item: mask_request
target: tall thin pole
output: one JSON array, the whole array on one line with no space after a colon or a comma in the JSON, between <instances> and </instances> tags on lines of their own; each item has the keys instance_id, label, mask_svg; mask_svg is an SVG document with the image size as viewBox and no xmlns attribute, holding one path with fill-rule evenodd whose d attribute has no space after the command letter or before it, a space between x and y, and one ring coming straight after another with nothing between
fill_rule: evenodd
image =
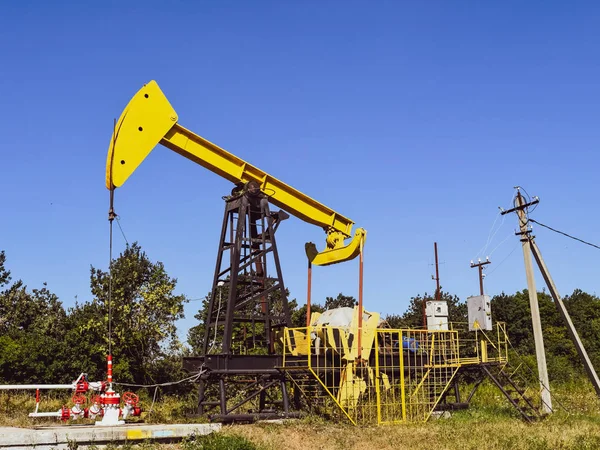
<instances>
[{"instance_id":1,"label":"tall thin pole","mask_svg":"<svg viewBox=\"0 0 600 450\"><path fill-rule=\"evenodd\" d=\"M439 272L438 254L437 247L437 242L434 242L435 267L436 273L435 278L432 274L432 279L436 280L436 285L435 300L440 300L440 295ZM424 297L422 306L423 324L423 329L427 329L426 299Z\"/></svg>"},{"instance_id":2,"label":"tall thin pole","mask_svg":"<svg viewBox=\"0 0 600 450\"><path fill-rule=\"evenodd\" d=\"M113 265L113 221L117 216L114 210L114 195L115 187L112 181L112 159L113 159L116 142L116 117L113 123L113 142L111 159L110 176L111 184L110 188L109 207L108 217L109 223L109 279L108 302L108 344L107 367L107 379L109 387L112 391L112 383L113 379L112 374L113 365L112 354L112 277L113 273L112 269Z\"/></svg>"},{"instance_id":3,"label":"tall thin pole","mask_svg":"<svg viewBox=\"0 0 600 450\"><path fill-rule=\"evenodd\" d=\"M600 380L583 344L572 322L569 314L559 294L555 284L546 266L535 240L531 236L531 246L534 257L550 291L558 310L566 324L569 334L582 361L585 370L598 396L600 397Z\"/></svg>"},{"instance_id":4,"label":"tall thin pole","mask_svg":"<svg viewBox=\"0 0 600 450\"><path fill-rule=\"evenodd\" d=\"M479 259L477 264L474 264L472 260L471 263L471 268L476 267L478 267L479 278L480 294L482 296L484 295L483 276L483 266L484 266L491 263L491 261L489 261L486 257L486 261L483 262Z\"/></svg>"},{"instance_id":5,"label":"tall thin pole","mask_svg":"<svg viewBox=\"0 0 600 450\"><path fill-rule=\"evenodd\" d=\"M364 260L363 242L362 238L360 243L359 266L359 273L358 312L358 338L357 342L358 350L358 354L357 356L360 361L361 356L362 338L362 330L363 308L363 272Z\"/></svg>"},{"instance_id":6,"label":"tall thin pole","mask_svg":"<svg viewBox=\"0 0 600 450\"><path fill-rule=\"evenodd\" d=\"M436 300L440 300L440 296L439 269L438 259L437 242L434 242L435 263L436 271L436 286L437 284L436 290L436 294L435 296Z\"/></svg>"},{"instance_id":7,"label":"tall thin pole","mask_svg":"<svg viewBox=\"0 0 600 450\"><path fill-rule=\"evenodd\" d=\"M310 260L308 262L307 291L307 302L306 323L306 327L310 327L311 307L311 296L312 268L312 264Z\"/></svg>"},{"instance_id":8,"label":"tall thin pole","mask_svg":"<svg viewBox=\"0 0 600 450\"><path fill-rule=\"evenodd\" d=\"M111 188L110 193L110 204L108 217L109 221L109 276L108 305L108 353L110 358L112 352L112 298L112 268L113 258L112 254L113 246L113 221L116 217L114 210L114 188Z\"/></svg>"},{"instance_id":9,"label":"tall thin pole","mask_svg":"<svg viewBox=\"0 0 600 450\"><path fill-rule=\"evenodd\" d=\"M536 286L534 276L531 254L531 246L528 227L528 218L525 210L528 206L519 191L517 191L517 204L515 209L519 219L520 232L525 266L532 321L540 387L541 396L543 405L542 406L545 413L552 413L552 403L551 394L549 388L549 382L544 345Z\"/></svg>"}]
</instances>

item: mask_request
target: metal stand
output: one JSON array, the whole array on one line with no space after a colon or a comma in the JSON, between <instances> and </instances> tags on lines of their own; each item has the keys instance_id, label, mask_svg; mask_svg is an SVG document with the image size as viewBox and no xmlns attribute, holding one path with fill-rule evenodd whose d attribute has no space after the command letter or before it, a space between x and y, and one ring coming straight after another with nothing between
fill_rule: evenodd
<instances>
[{"instance_id":1,"label":"metal stand","mask_svg":"<svg viewBox=\"0 0 600 450\"><path fill-rule=\"evenodd\" d=\"M280 223L290 216L284 211L270 212L267 196L260 191L258 183L250 182L233 190L231 196L227 197L212 289L206 317L202 357L184 358L184 367L190 371L207 369L199 381L198 414L202 414L215 407L220 407L220 413L210 418L216 421L253 420L258 418L289 417L289 400L285 382L285 374L277 369L281 364L282 349L276 349L278 332L292 325L275 239L275 233ZM239 409L255 398L259 401L255 410L240 414ZM276 277L267 276L267 264L269 254L275 265ZM213 384L218 384L218 396L210 401L207 391ZM235 396L236 401L233 406L227 400Z\"/></svg>"}]
</instances>

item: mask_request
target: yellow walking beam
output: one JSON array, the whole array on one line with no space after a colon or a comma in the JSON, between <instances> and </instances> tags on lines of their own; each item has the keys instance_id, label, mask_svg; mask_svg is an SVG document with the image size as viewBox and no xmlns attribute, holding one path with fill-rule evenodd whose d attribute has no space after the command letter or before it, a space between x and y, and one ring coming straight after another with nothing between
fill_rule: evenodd
<instances>
[{"instance_id":1,"label":"yellow walking beam","mask_svg":"<svg viewBox=\"0 0 600 450\"><path fill-rule=\"evenodd\" d=\"M306 255L314 265L329 265L353 259L360 253L360 242L366 239L366 230L358 228L352 237L352 221L317 201L178 124L177 114L155 81L151 81L140 89L130 101L119 118L109 146L106 171L106 186L109 190L122 186L155 146L161 144L211 171L236 184L256 181L270 198L270 202L306 222L322 227L327 234L325 250L319 252L313 243L306 243ZM345 239L353 237L349 244L345 246Z\"/></svg>"}]
</instances>

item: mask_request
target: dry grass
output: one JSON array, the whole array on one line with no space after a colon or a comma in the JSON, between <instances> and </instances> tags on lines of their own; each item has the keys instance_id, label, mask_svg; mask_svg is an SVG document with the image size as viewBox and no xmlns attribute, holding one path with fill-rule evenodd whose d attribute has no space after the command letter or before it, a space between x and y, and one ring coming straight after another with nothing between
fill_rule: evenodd
<instances>
[{"instance_id":1,"label":"dry grass","mask_svg":"<svg viewBox=\"0 0 600 450\"><path fill-rule=\"evenodd\" d=\"M499 391L487 383L483 385L475 396L470 410L456 412L448 419L432 420L424 424L420 423L366 427L354 427L345 423L333 424L314 417L282 425L260 424L224 427L223 432L227 434L243 436L265 449L310 450L357 449L474 449L600 449L600 402L589 385L583 382L554 388L555 413L534 424L525 423ZM563 404L567 411L561 408L559 402Z\"/></svg>"},{"instance_id":2,"label":"dry grass","mask_svg":"<svg viewBox=\"0 0 600 450\"><path fill-rule=\"evenodd\" d=\"M27 427L42 425L69 425L55 418L31 418L27 415L35 410L35 391L0 391L0 426ZM193 407L196 400L195 393L185 398L180 398L172 396L166 396L162 398L153 405L152 396L146 393L141 393L140 400L143 410L141 418L130 417L127 422L162 423L178 423L193 422L185 416ZM71 397L72 393L65 391L41 392L40 412L54 412L60 410L63 405L72 406ZM94 424L93 420L81 419L76 422Z\"/></svg>"},{"instance_id":3,"label":"dry grass","mask_svg":"<svg viewBox=\"0 0 600 450\"><path fill-rule=\"evenodd\" d=\"M363 449L367 448L380 449L499 449L600 449L600 425L596 422L581 420L573 421L549 420L533 425L528 425L512 418L495 419L491 418L469 421L452 418L425 424L414 424L361 428L339 425L310 423L306 421L284 425L252 425L227 427L222 431L229 434L243 436L265 449L276 449L285 448L290 450L323 449Z\"/></svg>"},{"instance_id":4,"label":"dry grass","mask_svg":"<svg viewBox=\"0 0 600 450\"><path fill-rule=\"evenodd\" d=\"M252 442L258 448L268 450L285 448L290 450L343 449L479 449L600 449L600 402L587 382L568 384L556 386L553 390L556 412L538 423L530 424L523 422L497 389L484 383L474 398L470 410L457 412L447 419L432 420L425 424L405 424L389 426L355 427L347 423L331 423L317 417L309 417L299 421L291 421L282 425L264 424L224 426L222 433L225 437L242 437ZM0 393L0 426L30 426L40 424L58 424L54 419L32 419L26 416L35 406L33 395ZM187 400L167 397L156 404L152 415L141 417L144 422L184 422ZM45 396L40 410L49 411L57 410L69 399L68 395L49 398ZM214 447L192 446L182 443L177 447L181 449ZM242 448L228 444L220 448ZM149 407L152 399L146 399L144 406ZM559 408L559 402L565 406L567 411ZM144 448L159 448L149 444ZM243 441L232 439L231 443Z\"/></svg>"},{"instance_id":5,"label":"dry grass","mask_svg":"<svg viewBox=\"0 0 600 450\"><path fill-rule=\"evenodd\" d=\"M26 393L22 391L2 391L0 394L0 426L27 427L44 424L47 425L56 425L57 421L53 418L32 418L28 417L28 413L35 411L35 391L29 391ZM57 411L62 408L63 404L69 401L71 395L60 395L43 393L41 393L42 402L39 410L42 412Z\"/></svg>"}]
</instances>

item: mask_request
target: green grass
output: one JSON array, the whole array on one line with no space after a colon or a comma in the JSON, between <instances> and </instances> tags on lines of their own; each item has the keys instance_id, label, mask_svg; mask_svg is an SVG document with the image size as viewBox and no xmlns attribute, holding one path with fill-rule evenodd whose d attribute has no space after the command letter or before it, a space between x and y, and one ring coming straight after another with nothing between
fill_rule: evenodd
<instances>
[{"instance_id":1,"label":"green grass","mask_svg":"<svg viewBox=\"0 0 600 450\"><path fill-rule=\"evenodd\" d=\"M600 449L600 402L587 380L552 386L555 412L532 424L525 422L497 388L486 382L482 384L474 397L470 409L454 412L449 419L431 420L427 423L410 423L397 425L354 427L345 422L333 423L314 416L281 425L260 424L224 427L222 434L245 437L260 447L268 450L272 449L303 450L317 448L325 450L342 448L349 449L375 448L380 449L466 449L470 450L521 449Z\"/></svg>"},{"instance_id":2,"label":"green grass","mask_svg":"<svg viewBox=\"0 0 600 450\"><path fill-rule=\"evenodd\" d=\"M488 382L482 384L473 399L469 409L455 412L447 419L433 419L426 423L412 423L396 425L354 427L346 421L332 422L317 416L308 416L301 420L287 422L282 425L270 424L234 425L223 426L221 433L186 439L177 444L161 445L154 442L130 443L120 448L152 450L169 448L185 450L206 449L272 450L283 448L287 450L328 449L362 449L366 448L389 449L491 449L600 449L600 401L586 379L580 381L553 385L552 390L555 412L534 424L525 423L500 392ZM0 426L26 426L61 423L53 419L32 419L26 415L35 408L34 395L0 393ZM140 421L155 423L190 422L185 413L193 408L195 395L183 398L164 397L154 405L152 414L144 413ZM39 411L57 410L69 399L69 395L50 396L45 394ZM142 395L143 406L147 411L153 398Z\"/></svg>"},{"instance_id":3,"label":"green grass","mask_svg":"<svg viewBox=\"0 0 600 450\"><path fill-rule=\"evenodd\" d=\"M191 438L186 438L181 442L180 447L183 450L259 450L258 446L246 437L234 434L220 434L216 433L213 434Z\"/></svg>"}]
</instances>

